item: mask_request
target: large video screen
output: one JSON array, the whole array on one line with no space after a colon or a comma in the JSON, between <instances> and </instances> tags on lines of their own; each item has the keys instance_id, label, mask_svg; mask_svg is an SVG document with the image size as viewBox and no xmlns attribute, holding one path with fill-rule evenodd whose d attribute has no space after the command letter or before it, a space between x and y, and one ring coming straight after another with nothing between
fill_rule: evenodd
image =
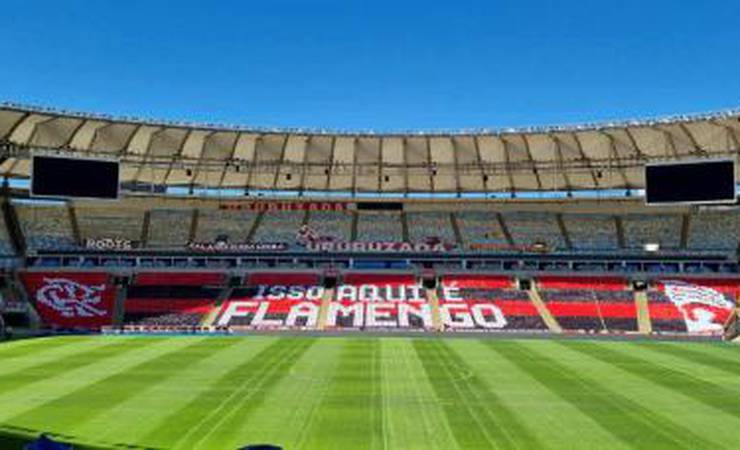
<instances>
[{"instance_id":1,"label":"large video screen","mask_svg":"<svg viewBox=\"0 0 740 450\"><path fill-rule=\"evenodd\" d=\"M731 160L714 160L710 161L646 165L646 199L648 204L693 203L731 203L736 201L735 163Z\"/></svg>"},{"instance_id":2,"label":"large video screen","mask_svg":"<svg viewBox=\"0 0 740 450\"><path fill-rule=\"evenodd\" d=\"M43 156L33 156L32 167L31 194L35 196L110 199L118 199L119 185L119 162L113 161Z\"/></svg>"}]
</instances>

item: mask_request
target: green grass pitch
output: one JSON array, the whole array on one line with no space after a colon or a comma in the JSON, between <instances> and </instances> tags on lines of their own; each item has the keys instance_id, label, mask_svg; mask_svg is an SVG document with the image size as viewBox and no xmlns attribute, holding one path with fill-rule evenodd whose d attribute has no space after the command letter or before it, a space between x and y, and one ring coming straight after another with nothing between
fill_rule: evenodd
<instances>
[{"instance_id":1,"label":"green grass pitch","mask_svg":"<svg viewBox=\"0 0 740 450\"><path fill-rule=\"evenodd\" d=\"M43 430L61 434L87 446L100 447L127 444L144 448L235 449L247 443L275 443L287 449L379 449L668 448L673 449L740 448L740 348L731 344L489 339L333 337L179 337L94 336L35 339L0 344L0 430Z\"/></svg>"}]
</instances>

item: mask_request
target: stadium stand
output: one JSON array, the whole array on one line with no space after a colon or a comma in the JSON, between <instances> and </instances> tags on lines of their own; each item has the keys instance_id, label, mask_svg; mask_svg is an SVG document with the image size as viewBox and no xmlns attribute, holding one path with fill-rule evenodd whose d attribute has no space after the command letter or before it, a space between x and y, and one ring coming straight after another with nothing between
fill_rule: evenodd
<instances>
[{"instance_id":1,"label":"stadium stand","mask_svg":"<svg viewBox=\"0 0 740 450\"><path fill-rule=\"evenodd\" d=\"M327 329L392 329L421 330L433 328L431 306L427 301L426 291L416 280L414 274L392 273L360 273L350 272L343 275L342 282L336 289L334 301L330 303L327 318Z\"/></svg>"},{"instance_id":2,"label":"stadium stand","mask_svg":"<svg viewBox=\"0 0 740 450\"><path fill-rule=\"evenodd\" d=\"M551 313L565 331L606 332L637 332L637 311L632 291L627 288L626 280L621 278L605 277L595 278L573 277L538 277L537 284L539 293Z\"/></svg>"},{"instance_id":3,"label":"stadium stand","mask_svg":"<svg viewBox=\"0 0 740 450\"><path fill-rule=\"evenodd\" d=\"M282 242L291 245L295 245L296 241L296 235L306 215L306 211L267 211L263 215L258 227L252 239L255 242Z\"/></svg>"},{"instance_id":4,"label":"stadium stand","mask_svg":"<svg viewBox=\"0 0 740 450\"><path fill-rule=\"evenodd\" d=\"M248 283L244 286L233 289L228 299L221 307L214 324L220 326L229 326L235 328L263 329L316 328L323 290L319 283L319 275L312 273L288 272L260 272L248 275Z\"/></svg>"},{"instance_id":5,"label":"stadium stand","mask_svg":"<svg viewBox=\"0 0 740 450\"><path fill-rule=\"evenodd\" d=\"M201 209L199 210L195 241L202 242L212 242L224 238L230 242L245 242L251 229L257 214L251 211L236 211L212 209Z\"/></svg>"},{"instance_id":6,"label":"stadium stand","mask_svg":"<svg viewBox=\"0 0 740 450\"><path fill-rule=\"evenodd\" d=\"M456 243L456 237L452 225L449 212L440 212L432 211L430 212L410 212L406 215L409 231L409 238L411 242L422 242L434 238L447 243Z\"/></svg>"},{"instance_id":7,"label":"stadium stand","mask_svg":"<svg viewBox=\"0 0 740 450\"><path fill-rule=\"evenodd\" d=\"M309 216L309 227L321 237L326 238L326 237L341 241L350 241L352 237L352 233L353 211L310 211Z\"/></svg>"},{"instance_id":8,"label":"stadium stand","mask_svg":"<svg viewBox=\"0 0 740 450\"><path fill-rule=\"evenodd\" d=\"M153 209L150 214L147 244L150 247L168 248L177 247L184 247L190 239L191 230L193 219L193 209Z\"/></svg>"},{"instance_id":9,"label":"stadium stand","mask_svg":"<svg viewBox=\"0 0 740 450\"><path fill-rule=\"evenodd\" d=\"M403 241L403 233L400 214L397 212L389 212L379 211L375 212L358 212L357 241L371 242L376 241L391 241L398 242Z\"/></svg>"},{"instance_id":10,"label":"stadium stand","mask_svg":"<svg viewBox=\"0 0 740 450\"><path fill-rule=\"evenodd\" d=\"M444 329L450 331L480 330L493 331L499 330L512 331L546 331L547 327L529 298L527 292L516 289L512 278L492 275L446 275L442 279L437 292L439 298L442 320Z\"/></svg>"},{"instance_id":11,"label":"stadium stand","mask_svg":"<svg viewBox=\"0 0 740 450\"><path fill-rule=\"evenodd\" d=\"M521 212L504 214L504 218L508 229L515 244L521 246L530 246L534 244L545 243L550 250L562 250L567 248L563 235L556 221L556 217L554 214Z\"/></svg>"},{"instance_id":12,"label":"stadium stand","mask_svg":"<svg viewBox=\"0 0 740 450\"><path fill-rule=\"evenodd\" d=\"M223 274L214 272L145 272L136 276L133 284L128 287L127 296L124 305L124 323L131 325L164 326L197 326L214 306L225 281Z\"/></svg>"},{"instance_id":13,"label":"stadium stand","mask_svg":"<svg viewBox=\"0 0 740 450\"><path fill-rule=\"evenodd\" d=\"M563 216L563 220L572 242L573 249L580 251L592 251L615 250L619 247L615 220L613 216L592 214L567 214Z\"/></svg>"},{"instance_id":14,"label":"stadium stand","mask_svg":"<svg viewBox=\"0 0 740 450\"><path fill-rule=\"evenodd\" d=\"M141 240L145 211L137 208L128 208L117 205L103 206L76 204L75 209L80 235L83 241L88 238L96 239L105 238L117 238L137 241Z\"/></svg>"},{"instance_id":15,"label":"stadium stand","mask_svg":"<svg viewBox=\"0 0 740 450\"><path fill-rule=\"evenodd\" d=\"M699 212L691 216L690 228L687 245L689 249L697 251L712 250L716 250L733 251L737 249L740 242L740 212L734 211L725 211L721 212Z\"/></svg>"},{"instance_id":16,"label":"stadium stand","mask_svg":"<svg viewBox=\"0 0 740 450\"><path fill-rule=\"evenodd\" d=\"M61 250L67 250L76 248L77 244L72 227L69 211L66 204L57 204L53 205L22 202L15 202L14 205L27 247L34 250L48 249Z\"/></svg>"},{"instance_id":17,"label":"stadium stand","mask_svg":"<svg viewBox=\"0 0 740 450\"><path fill-rule=\"evenodd\" d=\"M658 243L662 249L678 249L681 245L681 237L682 221L680 216L676 215L668 215L626 214L622 219L626 247L630 249L638 249L642 250L646 244Z\"/></svg>"},{"instance_id":18,"label":"stadium stand","mask_svg":"<svg viewBox=\"0 0 740 450\"><path fill-rule=\"evenodd\" d=\"M475 211L462 211L455 214L461 233L463 241L471 251L470 244L493 244L504 248L509 246L506 236L499 223L495 213L491 212Z\"/></svg>"}]
</instances>

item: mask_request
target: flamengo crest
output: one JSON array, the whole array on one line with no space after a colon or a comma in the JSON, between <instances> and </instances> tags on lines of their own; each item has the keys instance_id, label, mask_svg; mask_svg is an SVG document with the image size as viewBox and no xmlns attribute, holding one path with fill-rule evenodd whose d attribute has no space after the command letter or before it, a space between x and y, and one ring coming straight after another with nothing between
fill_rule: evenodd
<instances>
[{"instance_id":1,"label":"flamengo crest","mask_svg":"<svg viewBox=\"0 0 740 450\"><path fill-rule=\"evenodd\" d=\"M36 300L40 303L51 308L56 311L62 316L67 318L104 316L107 312L98 307L102 300L102 293L105 289L105 285L86 285L64 278L44 278L45 285L37 290L36 295Z\"/></svg>"}]
</instances>

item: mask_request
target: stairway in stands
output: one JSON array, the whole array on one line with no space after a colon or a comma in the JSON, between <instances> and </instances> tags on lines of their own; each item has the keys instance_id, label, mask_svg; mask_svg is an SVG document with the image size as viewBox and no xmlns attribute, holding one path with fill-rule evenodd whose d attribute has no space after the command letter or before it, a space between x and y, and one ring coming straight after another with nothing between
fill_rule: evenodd
<instances>
[{"instance_id":1,"label":"stairway in stands","mask_svg":"<svg viewBox=\"0 0 740 450\"><path fill-rule=\"evenodd\" d=\"M317 329L322 330L326 329L326 325L329 307L331 302L334 297L335 289L331 288L325 288L321 301L317 323Z\"/></svg>"},{"instance_id":2,"label":"stairway in stands","mask_svg":"<svg viewBox=\"0 0 740 450\"><path fill-rule=\"evenodd\" d=\"M635 291L634 295L637 314L638 328L638 332L642 334L648 334L652 333L652 326L649 309L647 291Z\"/></svg>"},{"instance_id":3,"label":"stairway in stands","mask_svg":"<svg viewBox=\"0 0 740 450\"><path fill-rule=\"evenodd\" d=\"M536 283L533 282L531 288L528 293L532 302L550 331L554 333L561 333L563 332L562 328L555 318L550 312L545 303L542 299L537 289Z\"/></svg>"}]
</instances>

